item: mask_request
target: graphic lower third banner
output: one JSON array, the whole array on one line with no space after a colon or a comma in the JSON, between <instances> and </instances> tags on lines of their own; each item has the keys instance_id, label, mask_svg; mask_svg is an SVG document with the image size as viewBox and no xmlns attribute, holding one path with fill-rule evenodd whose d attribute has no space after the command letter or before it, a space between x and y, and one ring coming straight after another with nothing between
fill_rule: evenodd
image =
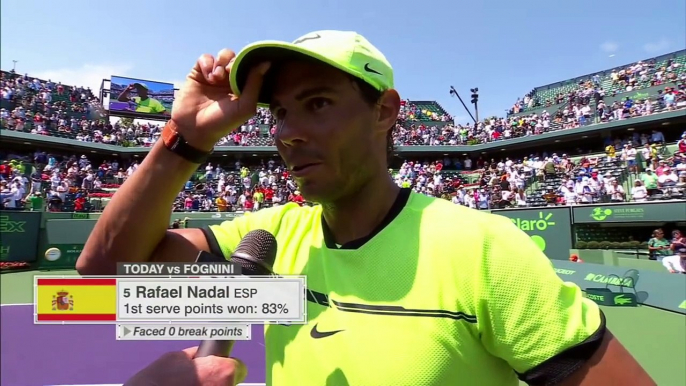
<instances>
[{"instance_id":1,"label":"graphic lower third banner","mask_svg":"<svg viewBox=\"0 0 686 386\"><path fill-rule=\"evenodd\" d=\"M93 278L43 278L36 278L35 297L35 323L86 323L111 322L116 320L117 281L113 278L105 278L101 279Z\"/></svg>"}]
</instances>

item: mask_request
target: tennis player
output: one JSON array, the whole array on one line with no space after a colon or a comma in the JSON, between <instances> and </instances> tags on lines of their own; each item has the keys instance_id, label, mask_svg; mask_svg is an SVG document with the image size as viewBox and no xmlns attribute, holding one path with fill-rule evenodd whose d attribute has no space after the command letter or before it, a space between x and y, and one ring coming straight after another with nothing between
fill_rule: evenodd
<instances>
[{"instance_id":1,"label":"tennis player","mask_svg":"<svg viewBox=\"0 0 686 386\"><path fill-rule=\"evenodd\" d=\"M225 49L216 57L204 55L197 62L175 102L171 118L158 142L135 173L114 196L94 229L76 266L82 274L112 274L118 261L193 261L200 249L228 258L243 236L253 229L266 229L277 237L279 249L274 269L277 274L303 274L308 276L308 325L268 325L265 330L268 385L468 385L489 386L518 385L518 378L532 385L654 385L650 377L607 329L604 316L594 303L585 299L577 286L561 281L546 257L529 237L505 218L456 205L399 188L389 177L387 159L392 149L392 134L402 101L394 87L393 69L382 53L356 32L316 31L291 42L266 41L249 45L237 55ZM255 114L257 104L269 106L277 122L276 145L305 198L321 205L306 208L293 204L268 209L205 229L167 230L169 208L180 189L220 138Z\"/></svg>"},{"instance_id":2,"label":"tennis player","mask_svg":"<svg viewBox=\"0 0 686 386\"><path fill-rule=\"evenodd\" d=\"M123 102L133 102L136 106L135 112L163 114L166 113L166 109L162 103L156 99L150 97L148 86L143 83L136 82L128 86L118 97L118 101ZM129 97L130 92L136 89L137 97Z\"/></svg>"}]
</instances>

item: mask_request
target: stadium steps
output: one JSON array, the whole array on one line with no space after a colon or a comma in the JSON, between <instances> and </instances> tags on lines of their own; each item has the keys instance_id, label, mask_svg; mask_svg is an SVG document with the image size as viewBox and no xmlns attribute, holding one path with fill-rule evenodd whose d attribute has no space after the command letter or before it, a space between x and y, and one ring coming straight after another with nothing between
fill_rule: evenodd
<instances>
[{"instance_id":1,"label":"stadium steps","mask_svg":"<svg viewBox=\"0 0 686 386\"><path fill-rule=\"evenodd\" d=\"M531 186L527 188L526 194L529 205L535 207L547 205L543 197L547 189L553 189L556 193L564 180L564 173L559 173L556 177L550 178L544 181L540 181L536 180ZM626 183L628 174L626 170L619 161L600 161L594 169L602 176L609 172L624 186L626 192Z\"/></svg>"}]
</instances>

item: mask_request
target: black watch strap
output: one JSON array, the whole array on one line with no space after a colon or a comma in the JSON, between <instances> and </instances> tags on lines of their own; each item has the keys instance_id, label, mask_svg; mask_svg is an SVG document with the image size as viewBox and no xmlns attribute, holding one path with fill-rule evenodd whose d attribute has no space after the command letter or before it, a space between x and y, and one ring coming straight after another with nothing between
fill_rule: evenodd
<instances>
[{"instance_id":1,"label":"black watch strap","mask_svg":"<svg viewBox=\"0 0 686 386\"><path fill-rule=\"evenodd\" d=\"M196 148L189 144L186 140L176 129L176 125L170 120L165 126L162 132L162 140L166 148L186 160L192 163L201 164L205 162L209 157L211 155L212 151L207 152Z\"/></svg>"}]
</instances>

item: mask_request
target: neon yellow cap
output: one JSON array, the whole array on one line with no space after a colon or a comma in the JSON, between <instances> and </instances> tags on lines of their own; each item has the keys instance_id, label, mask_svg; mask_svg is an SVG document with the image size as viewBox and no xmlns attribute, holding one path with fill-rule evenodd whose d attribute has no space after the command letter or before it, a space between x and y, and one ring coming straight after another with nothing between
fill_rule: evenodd
<instances>
[{"instance_id":1,"label":"neon yellow cap","mask_svg":"<svg viewBox=\"0 0 686 386\"><path fill-rule=\"evenodd\" d=\"M235 94L239 96L246 82L250 69L265 61L278 62L285 59L296 58L301 55L321 61L360 79L371 85L381 91L394 88L394 80L392 67L384 55L362 35L351 31L323 30L309 33L297 39L291 43L280 41L259 41L246 46L237 56L232 67L230 79L231 87ZM262 106L268 105L271 94L271 85L264 85L261 91L258 104Z\"/></svg>"}]
</instances>

